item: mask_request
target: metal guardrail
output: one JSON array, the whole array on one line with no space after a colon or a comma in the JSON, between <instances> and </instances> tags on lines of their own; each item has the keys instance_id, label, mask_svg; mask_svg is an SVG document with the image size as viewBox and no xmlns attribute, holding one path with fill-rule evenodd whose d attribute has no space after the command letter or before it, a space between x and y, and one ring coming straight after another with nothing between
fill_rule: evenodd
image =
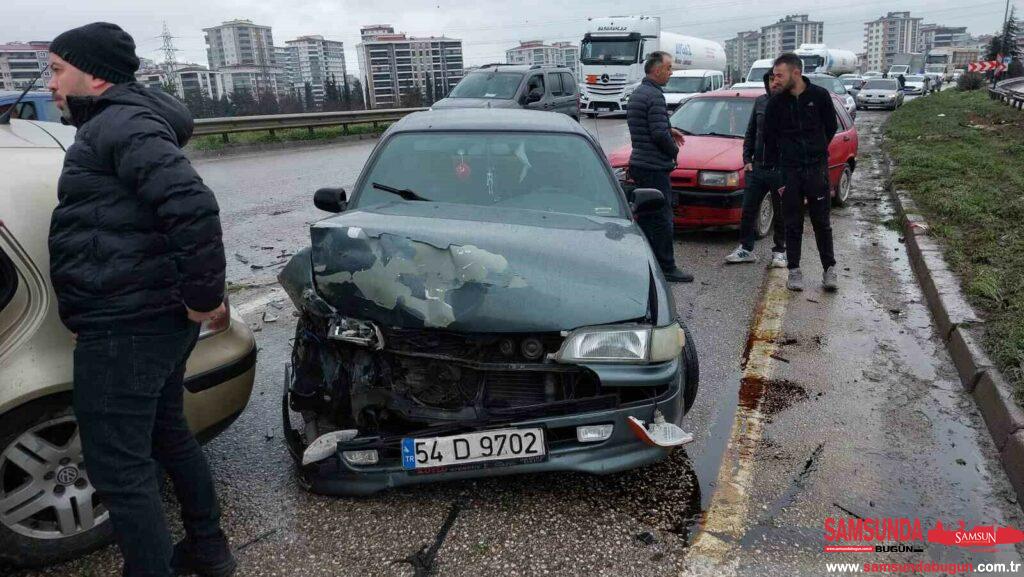
<instances>
[{"instance_id":1,"label":"metal guardrail","mask_svg":"<svg viewBox=\"0 0 1024 577\"><path fill-rule=\"evenodd\" d=\"M988 90L990 98L1000 101L1014 108L1024 111L1024 77L1018 77L1005 80L997 83L995 87L990 87Z\"/></svg>"},{"instance_id":2,"label":"metal guardrail","mask_svg":"<svg viewBox=\"0 0 1024 577\"><path fill-rule=\"evenodd\" d=\"M428 109L424 108L406 108L402 109L384 109L270 115L195 119L194 136L213 135L221 135L224 142L229 142L228 135L232 133L263 131L269 131L272 135L278 130L305 128L312 134L315 128L341 126L346 133L349 126L353 125L370 124L377 130L381 124L394 122L411 113Z\"/></svg>"}]
</instances>

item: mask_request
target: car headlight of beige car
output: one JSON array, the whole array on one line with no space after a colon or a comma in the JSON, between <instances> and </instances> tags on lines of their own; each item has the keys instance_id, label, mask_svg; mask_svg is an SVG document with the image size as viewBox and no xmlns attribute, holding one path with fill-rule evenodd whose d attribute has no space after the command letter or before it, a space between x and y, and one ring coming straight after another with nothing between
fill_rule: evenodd
<instances>
[{"instance_id":1,"label":"car headlight of beige car","mask_svg":"<svg viewBox=\"0 0 1024 577\"><path fill-rule=\"evenodd\" d=\"M56 299L49 280L48 228L66 147L73 141L74 129L54 123L15 120L0 126L0 252L0 564L39 565L69 560L106 543L111 535L108 513L95 496L81 452L77 423L71 408L73 337L58 319ZM256 349L253 334L233 309L230 321L216 327L204 326L201 338L187 364L185 411L191 428L204 441L226 428L246 407L254 382Z\"/></svg>"}]
</instances>

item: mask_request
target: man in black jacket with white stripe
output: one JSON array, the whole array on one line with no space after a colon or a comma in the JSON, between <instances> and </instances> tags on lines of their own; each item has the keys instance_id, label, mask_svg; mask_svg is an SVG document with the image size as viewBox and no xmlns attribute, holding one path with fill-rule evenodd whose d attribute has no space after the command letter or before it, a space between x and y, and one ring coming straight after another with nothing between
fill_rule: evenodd
<instances>
[{"instance_id":1,"label":"man in black jacket with white stripe","mask_svg":"<svg viewBox=\"0 0 1024 577\"><path fill-rule=\"evenodd\" d=\"M671 76L672 68L672 56L664 52L651 52L645 62L645 78L632 94L626 107L628 128L630 133L632 147L629 168L629 174L638 188L653 188L661 191L665 198L664 208L656 212L637 215L638 223L646 235L666 279L671 282L692 282L693 276L680 270L675 263L673 243L674 235L672 206L673 194L670 182L670 173L675 167L679 148L683 143L683 134L671 127L662 88Z\"/></svg>"},{"instance_id":2,"label":"man in black jacket with white stripe","mask_svg":"<svg viewBox=\"0 0 1024 577\"><path fill-rule=\"evenodd\" d=\"M828 170L829 144L839 128L831 94L825 89L811 83L802 73L802 61L794 53L786 53L775 59L773 71L774 82L781 90L769 100L765 115L765 158L776 158L783 174L783 195L782 202L786 231L788 277L787 286L792 291L803 291L803 280L800 264L805 200L813 228L823 270L822 287L829 292L838 289L830 216L831 190Z\"/></svg>"},{"instance_id":3,"label":"man in black jacket with white stripe","mask_svg":"<svg viewBox=\"0 0 1024 577\"><path fill-rule=\"evenodd\" d=\"M225 577L234 572L235 562L219 523L220 515L210 469L182 414L185 363L197 341L201 322L224 320L225 260L217 202L182 152L194 125L186 107L170 95L136 84L134 74L139 65L133 38L116 25L99 22L64 32L49 45L52 76L48 85L66 121L78 128L73 145L68 148L57 190L59 202L52 215L49 239L52 279L62 321L77 337L74 353L73 404L89 478L107 508L123 558L125 577L161 577L197 573L205 577ZM186 539L172 548L157 480L157 462L169 474L181 507Z\"/></svg>"}]
</instances>

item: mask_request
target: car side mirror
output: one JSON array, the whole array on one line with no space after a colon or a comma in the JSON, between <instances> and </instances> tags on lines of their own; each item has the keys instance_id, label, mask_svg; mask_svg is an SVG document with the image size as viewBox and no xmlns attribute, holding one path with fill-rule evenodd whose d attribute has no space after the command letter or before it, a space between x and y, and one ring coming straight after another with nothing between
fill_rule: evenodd
<instances>
[{"instance_id":1,"label":"car side mirror","mask_svg":"<svg viewBox=\"0 0 1024 577\"><path fill-rule=\"evenodd\" d=\"M638 188L633 191L633 199L632 208L634 212L641 213L651 212L659 210L664 207L666 200L664 195L660 190L651 188Z\"/></svg>"},{"instance_id":2,"label":"car side mirror","mask_svg":"<svg viewBox=\"0 0 1024 577\"><path fill-rule=\"evenodd\" d=\"M319 209L327 212L338 213L344 212L347 208L347 196L344 188L321 188L316 191L314 197L314 205Z\"/></svg>"},{"instance_id":3,"label":"car side mirror","mask_svg":"<svg viewBox=\"0 0 1024 577\"><path fill-rule=\"evenodd\" d=\"M745 77L741 77L741 83L745 83L746 81L746 77L744 76Z\"/></svg>"}]
</instances>

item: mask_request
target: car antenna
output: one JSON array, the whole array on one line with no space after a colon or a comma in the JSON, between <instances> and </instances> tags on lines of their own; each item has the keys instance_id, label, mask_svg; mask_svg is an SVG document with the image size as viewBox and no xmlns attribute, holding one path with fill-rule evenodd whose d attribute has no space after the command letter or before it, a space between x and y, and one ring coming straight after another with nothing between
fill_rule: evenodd
<instances>
[{"instance_id":1,"label":"car antenna","mask_svg":"<svg viewBox=\"0 0 1024 577\"><path fill-rule=\"evenodd\" d=\"M28 92L34 87L36 83L42 76L45 71L49 68L49 63L39 71L36 77L32 80L6 112L0 115L0 125L9 124L12 116L17 106Z\"/></svg>"}]
</instances>

